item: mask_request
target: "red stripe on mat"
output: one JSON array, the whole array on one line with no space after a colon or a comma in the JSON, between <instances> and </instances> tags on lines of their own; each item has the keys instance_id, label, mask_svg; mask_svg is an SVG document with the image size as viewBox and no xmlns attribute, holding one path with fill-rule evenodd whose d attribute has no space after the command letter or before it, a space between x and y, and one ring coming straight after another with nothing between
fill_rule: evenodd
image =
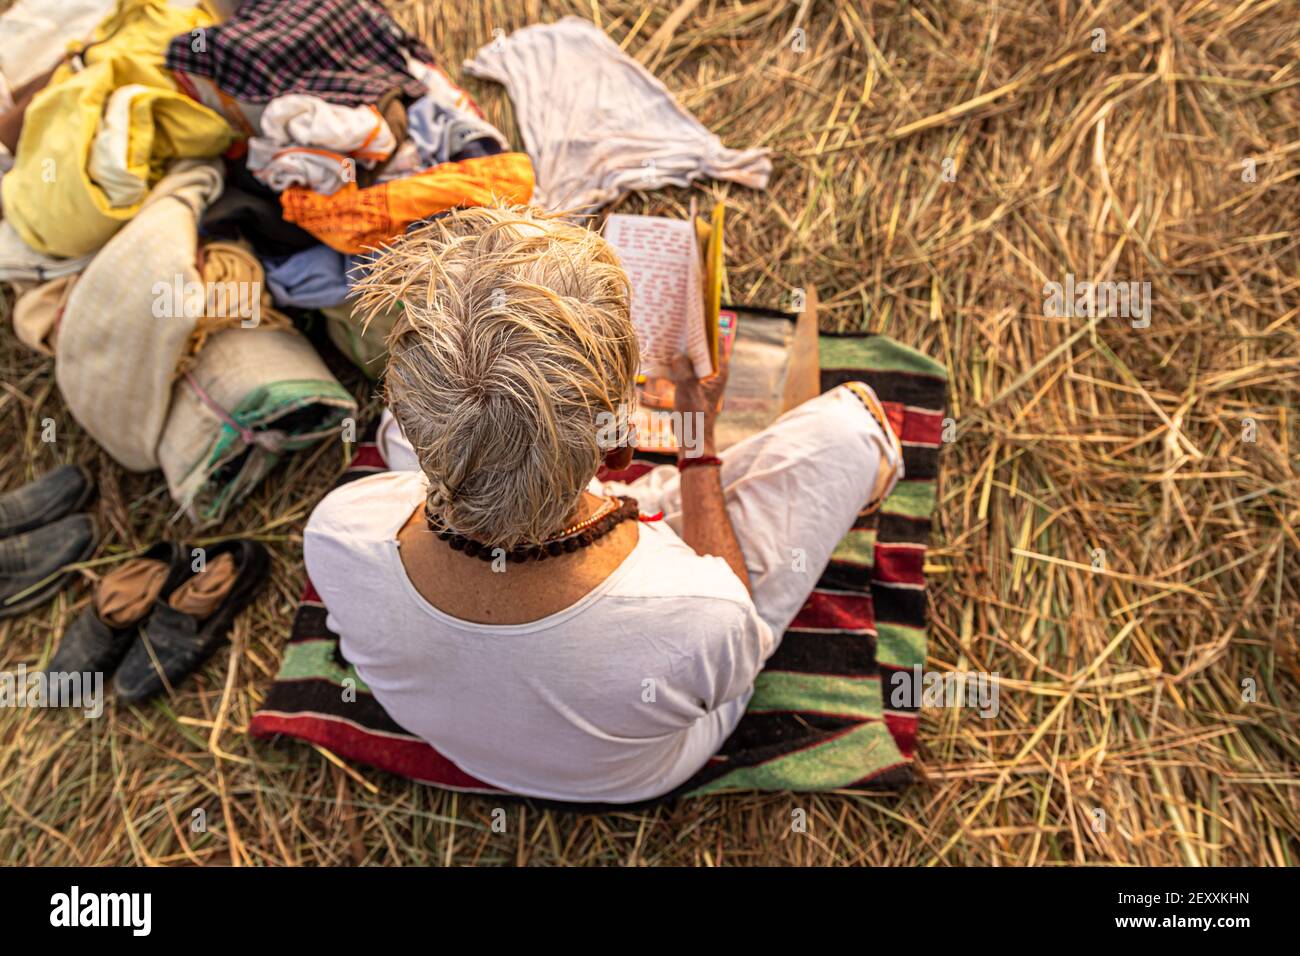
<instances>
[{"instance_id":1,"label":"red stripe on mat","mask_svg":"<svg viewBox=\"0 0 1300 956\"><path fill-rule=\"evenodd\" d=\"M915 585L923 587L927 584L924 575L925 549L913 547L894 547L880 542L875 549L872 577L874 581L886 583Z\"/></svg>"},{"instance_id":2,"label":"red stripe on mat","mask_svg":"<svg viewBox=\"0 0 1300 956\"><path fill-rule=\"evenodd\" d=\"M372 443L358 444L354 458L349 466L349 470L363 468L375 468L387 470L388 466L386 462L380 454L376 445Z\"/></svg>"},{"instance_id":3,"label":"red stripe on mat","mask_svg":"<svg viewBox=\"0 0 1300 956\"><path fill-rule=\"evenodd\" d=\"M913 758L916 749L918 725L919 721L916 715L891 712L887 711L884 716L886 726L903 756L909 760Z\"/></svg>"},{"instance_id":4,"label":"red stripe on mat","mask_svg":"<svg viewBox=\"0 0 1300 956\"><path fill-rule=\"evenodd\" d=\"M392 773L422 782L453 789L499 792L499 788L487 784L467 774L425 742L371 733L340 719L311 714L295 716L271 713L256 713L248 728L254 736L262 738L283 734L315 743L345 759L367 764Z\"/></svg>"},{"instance_id":5,"label":"red stripe on mat","mask_svg":"<svg viewBox=\"0 0 1300 956\"><path fill-rule=\"evenodd\" d=\"M907 409L900 439L905 442L921 444L938 445L942 442L943 419L943 412L925 412L914 409Z\"/></svg>"},{"instance_id":6,"label":"red stripe on mat","mask_svg":"<svg viewBox=\"0 0 1300 956\"><path fill-rule=\"evenodd\" d=\"M855 630L868 629L874 626L873 604L870 594L828 593L814 590L796 616L790 627L844 630Z\"/></svg>"},{"instance_id":7,"label":"red stripe on mat","mask_svg":"<svg viewBox=\"0 0 1300 956\"><path fill-rule=\"evenodd\" d=\"M892 431L901 437L905 429L905 423L908 416L906 406L898 402L881 401Z\"/></svg>"}]
</instances>

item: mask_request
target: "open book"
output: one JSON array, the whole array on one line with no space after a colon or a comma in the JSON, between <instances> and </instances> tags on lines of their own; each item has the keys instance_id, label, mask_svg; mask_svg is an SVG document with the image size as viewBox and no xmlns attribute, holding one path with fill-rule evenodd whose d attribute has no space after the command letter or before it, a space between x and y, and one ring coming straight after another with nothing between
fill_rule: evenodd
<instances>
[{"instance_id":1,"label":"open book","mask_svg":"<svg viewBox=\"0 0 1300 956\"><path fill-rule=\"evenodd\" d=\"M668 375L674 355L688 354L700 379L716 373L719 357L718 314L721 300L723 204L716 205L711 224L693 214L689 220L617 214L608 217L603 236L616 251L630 281L632 292L631 317L639 339L642 363L641 374L647 378Z\"/></svg>"},{"instance_id":2,"label":"open book","mask_svg":"<svg viewBox=\"0 0 1300 956\"><path fill-rule=\"evenodd\" d=\"M642 450L673 452L677 446L667 418L652 417L646 409L672 409L674 394L670 373L673 357L686 353L701 380L715 375L735 336L735 315L720 315L723 280L723 204L715 205L710 222L696 215L693 203L689 220L618 214L608 216L603 235L614 248L629 278L632 292L631 312L640 347L641 367L638 382L638 409L634 417Z\"/></svg>"}]
</instances>

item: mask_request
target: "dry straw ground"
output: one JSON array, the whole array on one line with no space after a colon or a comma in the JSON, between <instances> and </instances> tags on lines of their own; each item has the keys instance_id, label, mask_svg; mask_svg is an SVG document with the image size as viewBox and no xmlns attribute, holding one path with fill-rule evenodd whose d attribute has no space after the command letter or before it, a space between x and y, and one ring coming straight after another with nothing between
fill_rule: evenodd
<instances>
[{"instance_id":1,"label":"dry straw ground","mask_svg":"<svg viewBox=\"0 0 1300 956\"><path fill-rule=\"evenodd\" d=\"M292 744L253 743L243 730L274 674L299 583L301 523L343 463L337 444L299 458L275 476L222 532L257 535L278 555L272 585L204 673L169 700L87 721L71 715L13 710L0 714L0 860L6 863L323 864L1292 864L1297 861L1300 496L1296 399L1300 375L1300 85L1298 9L1279 0L1028 3L687 0L680 4L495 2L476 5L400 3L396 11L453 65L497 31L572 12L594 19L730 144L771 146L777 171L766 194L710 183L701 188L730 202L732 298L775 302L795 286L819 289L826 327L880 330L927 351L951 369L956 438L945 450L932 570L932 668L989 670L1001 676L1001 713L990 721L958 709L925 712L919 782L903 796L745 794L649 812L586 818L511 809L507 835L490 831L491 801L429 791ZM25 354L7 331L0 340L3 488L68 460L88 463L99 481L107 547L87 576L162 535L182 537L156 475L128 476L95 449L61 407L49 364ZM1044 317L1042 286L1067 277L1150 281L1151 323ZM87 594L81 584L44 609L0 627L0 668L42 664ZM514 133L508 100L498 87L470 85L492 117ZM628 200L624 210L682 210L685 190ZM58 444L39 442L41 418L57 420ZM808 834L791 833L791 809L808 811ZM190 832L194 809L207 810L208 832ZM1254 443L1242 440L1247 417L1258 425Z\"/></svg>"}]
</instances>

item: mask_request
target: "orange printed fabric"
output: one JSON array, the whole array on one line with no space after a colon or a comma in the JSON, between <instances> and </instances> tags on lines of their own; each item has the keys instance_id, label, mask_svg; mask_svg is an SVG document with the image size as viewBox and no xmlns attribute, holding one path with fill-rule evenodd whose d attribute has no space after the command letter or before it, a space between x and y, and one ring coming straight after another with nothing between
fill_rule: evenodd
<instances>
[{"instance_id":1,"label":"orange printed fabric","mask_svg":"<svg viewBox=\"0 0 1300 956\"><path fill-rule=\"evenodd\" d=\"M412 176L361 189L352 181L329 197L300 186L288 187L280 196L285 220L295 223L340 253L366 252L403 233L409 224L454 207L488 205L496 202L527 203L533 194L534 170L526 153L509 152L489 156L444 163Z\"/></svg>"}]
</instances>

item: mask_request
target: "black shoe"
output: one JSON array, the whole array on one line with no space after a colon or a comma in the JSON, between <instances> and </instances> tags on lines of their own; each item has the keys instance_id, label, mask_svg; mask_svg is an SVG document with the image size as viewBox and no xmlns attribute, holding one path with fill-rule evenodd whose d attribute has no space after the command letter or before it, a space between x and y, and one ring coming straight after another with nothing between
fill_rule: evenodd
<instances>
[{"instance_id":1,"label":"black shoe","mask_svg":"<svg viewBox=\"0 0 1300 956\"><path fill-rule=\"evenodd\" d=\"M78 616L67 630L52 660L46 669L46 673L112 673L130 648L140 624L152 609L152 604L138 620L117 628L109 626L99 616L93 599L91 604ZM164 600L189 574L184 550L178 545L162 541L138 557L168 564L169 571L158 596Z\"/></svg>"},{"instance_id":2,"label":"black shoe","mask_svg":"<svg viewBox=\"0 0 1300 956\"><path fill-rule=\"evenodd\" d=\"M64 517L52 523L16 536L0 539L0 618L15 616L47 602L65 586L74 572L60 570L69 565L86 560L93 554L99 540L94 520L89 514L76 514Z\"/></svg>"},{"instance_id":3,"label":"black shoe","mask_svg":"<svg viewBox=\"0 0 1300 956\"><path fill-rule=\"evenodd\" d=\"M224 553L232 553L236 567L236 577L233 586L213 613L201 620L170 606L166 599L160 597L139 636L119 666L114 681L115 694L125 703L138 702L177 684L204 663L220 646L238 614L251 602L268 577L270 555L260 543L244 540L229 540L207 549L206 562L210 563ZM177 588L194 575L185 565L185 575Z\"/></svg>"},{"instance_id":4,"label":"black shoe","mask_svg":"<svg viewBox=\"0 0 1300 956\"><path fill-rule=\"evenodd\" d=\"M85 468L73 465L63 465L15 490L0 494L0 538L16 535L51 523L82 509L93 492L93 486Z\"/></svg>"}]
</instances>

